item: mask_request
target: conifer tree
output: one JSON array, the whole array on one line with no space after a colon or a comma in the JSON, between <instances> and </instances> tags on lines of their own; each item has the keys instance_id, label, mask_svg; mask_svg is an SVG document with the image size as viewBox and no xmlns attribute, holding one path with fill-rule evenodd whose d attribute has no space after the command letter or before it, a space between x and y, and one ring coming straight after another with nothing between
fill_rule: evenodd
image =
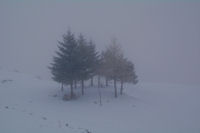
<instances>
[{"instance_id":1,"label":"conifer tree","mask_svg":"<svg viewBox=\"0 0 200 133\"><path fill-rule=\"evenodd\" d=\"M65 84L69 84L71 92L70 96L72 99L74 94L73 91L73 81L76 79L78 67L78 57L77 43L75 39L74 34L72 34L70 30L65 34L63 36L63 41L58 41L59 45L58 46L59 51L56 52L57 56L55 56L51 67L50 66L51 73L52 71L53 78L56 82L60 82Z\"/></svg>"},{"instance_id":2,"label":"conifer tree","mask_svg":"<svg viewBox=\"0 0 200 133\"><path fill-rule=\"evenodd\" d=\"M84 80L85 80L89 77L88 66L88 51L87 42L83 35L81 34L80 33L78 40L77 39L78 47L78 54L79 58L78 63L78 74L77 72L78 76L77 75L78 79L79 80L81 81L81 91L83 96L84 94Z\"/></svg>"},{"instance_id":3,"label":"conifer tree","mask_svg":"<svg viewBox=\"0 0 200 133\"><path fill-rule=\"evenodd\" d=\"M119 68L120 70L118 74L118 77L121 85L120 89L120 93L122 96L123 92L123 85L125 82L129 82L135 84L138 82L136 72L135 74L135 69L134 64L130 61L129 61L125 58L121 58L123 59L119 60L119 66L120 64Z\"/></svg>"},{"instance_id":4,"label":"conifer tree","mask_svg":"<svg viewBox=\"0 0 200 133\"><path fill-rule=\"evenodd\" d=\"M52 79L57 82L60 83L61 83L61 90L63 93L63 85L65 82L65 77L64 72L63 74L65 67L64 69L64 65L63 62L64 64L63 58L55 57L53 57L53 63L50 64L52 65L48 68L50 69L53 76Z\"/></svg>"},{"instance_id":5,"label":"conifer tree","mask_svg":"<svg viewBox=\"0 0 200 133\"><path fill-rule=\"evenodd\" d=\"M119 76L118 75L119 70L120 72L119 61L123 56L122 50L121 49L119 44L118 46L116 39L113 39L110 46L107 48L105 52L103 52L103 62L102 60L103 65L101 66L103 66L103 70L106 78L112 79L114 84L114 93L116 98L117 96L117 81Z\"/></svg>"},{"instance_id":6,"label":"conifer tree","mask_svg":"<svg viewBox=\"0 0 200 133\"><path fill-rule=\"evenodd\" d=\"M97 53L95 49L95 46L91 40L89 43L87 41L81 33L77 41L78 43L78 52L79 60L79 64L78 69L79 67L78 74L79 80L81 80L81 85L82 95L84 95L84 80L86 80L92 77L93 76L94 76L95 71L97 62L98 60Z\"/></svg>"},{"instance_id":7,"label":"conifer tree","mask_svg":"<svg viewBox=\"0 0 200 133\"><path fill-rule=\"evenodd\" d=\"M94 43L91 39L89 42L88 49L89 57L88 55L89 59L89 66L90 72L89 76L91 79L91 86L93 86L93 78L97 73L97 69L100 64L100 62L98 52L96 52L96 48Z\"/></svg>"},{"instance_id":8,"label":"conifer tree","mask_svg":"<svg viewBox=\"0 0 200 133\"><path fill-rule=\"evenodd\" d=\"M106 51L102 52L101 69L100 69L102 74L105 76L106 80L111 79L113 80L114 86L115 97L117 97L117 81L120 81L121 85L120 92L121 95L123 92L123 84L126 82L131 82L135 84L138 82L135 72L134 64L126 59L125 57L124 59L123 53L119 44L117 44L116 39L113 39L111 45L108 46L110 47L107 47Z\"/></svg>"}]
</instances>

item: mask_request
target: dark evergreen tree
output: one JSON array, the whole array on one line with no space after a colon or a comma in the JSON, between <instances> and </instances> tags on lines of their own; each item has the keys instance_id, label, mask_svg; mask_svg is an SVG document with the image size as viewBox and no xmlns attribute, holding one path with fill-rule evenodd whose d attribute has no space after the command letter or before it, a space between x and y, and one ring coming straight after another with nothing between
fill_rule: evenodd
<instances>
[{"instance_id":1,"label":"dark evergreen tree","mask_svg":"<svg viewBox=\"0 0 200 133\"><path fill-rule=\"evenodd\" d=\"M78 52L79 60L79 64L78 69L79 67L78 74L79 80L81 80L81 85L82 95L84 95L84 80L86 80L92 77L93 76L94 76L95 71L96 67L97 59L98 61L97 53L95 49L95 46L91 40L89 43L87 41L81 33L77 41L78 43Z\"/></svg>"},{"instance_id":2,"label":"dark evergreen tree","mask_svg":"<svg viewBox=\"0 0 200 133\"><path fill-rule=\"evenodd\" d=\"M51 67L50 68L53 75L53 78L55 81L70 85L71 94L71 98L73 98L74 93L73 92L73 82L76 78L77 77L78 63L78 56L77 43L75 39L73 33L72 35L71 31L68 31L66 35L65 33L63 36L63 41L61 42L62 41L57 42L59 43L58 47L59 51L56 52L57 56L55 56Z\"/></svg>"},{"instance_id":3,"label":"dark evergreen tree","mask_svg":"<svg viewBox=\"0 0 200 133\"><path fill-rule=\"evenodd\" d=\"M81 34L80 33L78 40L77 39L78 45L78 54L79 58L78 63L78 71L77 75L78 73L77 77L79 81L80 79L81 83L81 91L83 96L84 94L84 80L85 80L89 77L88 73L89 75L88 68L88 57L87 42L83 35Z\"/></svg>"},{"instance_id":4,"label":"dark evergreen tree","mask_svg":"<svg viewBox=\"0 0 200 133\"><path fill-rule=\"evenodd\" d=\"M64 61L63 59L65 58L58 57L54 57L53 59L53 63L50 64L52 65L48 68L50 69L53 76L54 77L52 77L54 81L61 83L61 90L63 93L63 85L65 82L65 76L64 72L65 70L64 65Z\"/></svg>"}]
</instances>

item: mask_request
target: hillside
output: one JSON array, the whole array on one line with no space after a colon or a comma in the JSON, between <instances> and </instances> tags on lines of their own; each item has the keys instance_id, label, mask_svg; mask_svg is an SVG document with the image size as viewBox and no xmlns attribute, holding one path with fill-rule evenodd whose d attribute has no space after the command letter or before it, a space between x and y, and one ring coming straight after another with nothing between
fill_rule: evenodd
<instances>
[{"instance_id":1,"label":"hillside","mask_svg":"<svg viewBox=\"0 0 200 133\"><path fill-rule=\"evenodd\" d=\"M84 133L153 133L200 133L200 96L200 86L191 86L172 84L150 83L140 83L135 86L131 84L125 84L125 94L115 99L113 95L113 89L111 83L109 88L102 88L102 106L99 105L98 89L88 87L84 96L80 96L80 90L76 88L77 99L69 101L62 100L62 94L60 91L60 85L52 81L48 81L35 76L33 76L16 71L9 71L0 69L0 132L5 133ZM65 93L69 93L67 91L68 87L65 87Z\"/></svg>"}]
</instances>

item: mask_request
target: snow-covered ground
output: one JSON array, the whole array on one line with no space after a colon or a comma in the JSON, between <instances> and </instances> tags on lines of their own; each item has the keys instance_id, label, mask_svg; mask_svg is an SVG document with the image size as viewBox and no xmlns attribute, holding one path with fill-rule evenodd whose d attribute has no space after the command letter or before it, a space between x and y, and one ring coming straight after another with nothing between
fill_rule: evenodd
<instances>
[{"instance_id":1,"label":"snow-covered ground","mask_svg":"<svg viewBox=\"0 0 200 133\"><path fill-rule=\"evenodd\" d=\"M113 96L113 90L111 83L109 88L101 88L102 96L102 106L99 105L98 88L87 88L85 91L85 95L79 97L80 93L79 89L75 90L78 97L77 99L69 101L62 100L62 94L60 91L60 85L52 81L47 81L40 78L14 71L10 71L0 70L0 132L3 133L90 133L168 133L200 133L200 86L193 86L170 84L146 83L140 83L136 86L129 84L125 85L125 94L115 99Z\"/></svg>"}]
</instances>

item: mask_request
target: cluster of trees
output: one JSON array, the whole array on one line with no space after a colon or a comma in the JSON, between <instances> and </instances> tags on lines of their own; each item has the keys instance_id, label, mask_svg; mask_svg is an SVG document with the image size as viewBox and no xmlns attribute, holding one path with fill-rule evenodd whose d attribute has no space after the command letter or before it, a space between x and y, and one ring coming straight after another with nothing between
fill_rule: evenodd
<instances>
[{"instance_id":1,"label":"cluster of trees","mask_svg":"<svg viewBox=\"0 0 200 133\"><path fill-rule=\"evenodd\" d=\"M50 69L53 76L53 80L62 84L61 90L63 91L63 85L70 85L70 98L73 98L74 94L73 88L76 88L77 82L81 82L81 91L84 96L84 81L91 79L91 86L93 86L93 77L96 76L98 77L98 87L100 87L100 77L104 77L106 81L106 86L108 86L108 81L113 79L115 93L114 93L117 98L117 88L116 84L118 81L121 83L120 94L124 93L123 92L123 84L126 82L131 82L135 84L138 83L134 68L134 64L130 61L124 57L120 47L114 38L112 42L100 55L96 50L95 45L92 40L87 41L85 37L81 34L76 38L72 32L68 30L67 34L63 35L63 41L58 41L59 45L58 46L58 50L53 58L53 63L51 63Z\"/></svg>"}]
</instances>

